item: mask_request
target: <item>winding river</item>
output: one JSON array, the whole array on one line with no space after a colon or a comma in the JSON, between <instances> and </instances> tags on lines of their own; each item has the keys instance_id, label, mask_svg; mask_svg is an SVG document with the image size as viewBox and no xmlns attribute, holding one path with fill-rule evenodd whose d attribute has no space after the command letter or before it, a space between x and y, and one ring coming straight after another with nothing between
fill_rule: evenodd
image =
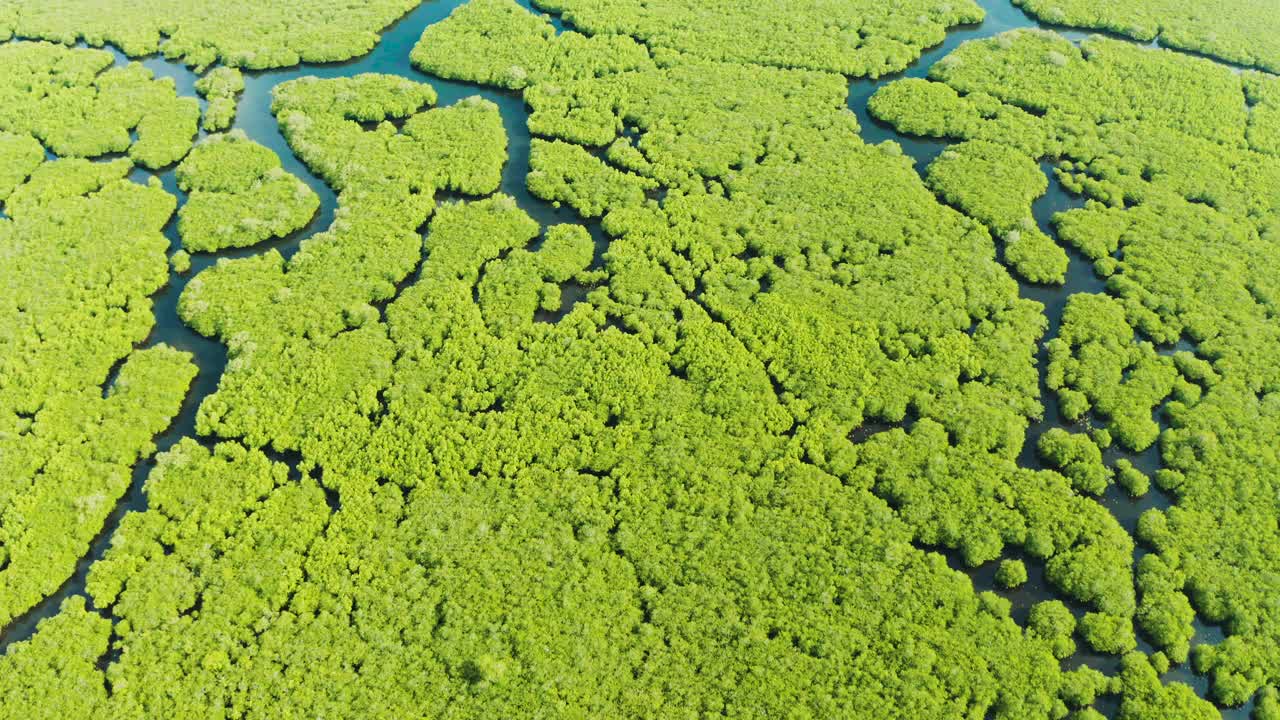
<instances>
[{"instance_id":1,"label":"winding river","mask_svg":"<svg viewBox=\"0 0 1280 720\"><path fill-rule=\"evenodd\" d=\"M293 156L270 110L272 89L281 83L307 76L334 78L373 72L397 75L435 86L441 107L477 94L497 104L509 139L509 160L503 170L501 192L515 197L522 209L544 226L560 223L584 224L569 207L557 208L532 196L525 187L531 137L526 125L527 110L518 94L428 76L411 67L408 55L426 27L446 17L465 0L429 0L386 29L372 53L348 62L247 73L234 127L277 153L288 171L306 182L321 198L321 208L307 227L287 237L246 248L193 256L190 273L172 275L169 284L153 298L156 324L145 345L164 344L193 353L200 372L173 426L155 440L159 451L169 450L181 437L194 437L196 409L216 388L227 361L224 345L189 330L177 316L178 299L190 279L220 259L252 256L274 248L287 258L297 251L301 240L331 225L337 204L336 194ZM849 86L848 105L857 117L868 143L896 141L921 171L948 146L944 141L902 135L867 114L867 100L878 88L901 77L925 77L930 66L964 42L1019 28L1044 27L1006 0L978 0L988 15L982 24L956 28L905 72L875 80L854 80ZM70 579L55 593L0 632L0 654L12 643L30 638L38 622L54 614L65 598L84 593L89 566L102 556L125 513L146 508L144 481L155 461L145 461L136 466L129 491L111 515ZM1044 304L1049 327L1045 341L1056 335L1067 298L1076 292L1103 293L1106 286L1083 257L1069 250L1071 262L1066 282L1062 287L1021 283L1021 295ZM1155 488L1136 501L1113 484L1101 500L1131 534L1141 513L1150 507L1168 507L1171 499ZM1064 191L1046 163L1041 164L1049 180L1049 191L1033 204L1034 215L1042 230L1053 237L1052 214L1084 204L1082 198ZM1029 582L1014 591L998 590L1014 602L1014 617L1022 622L1033 603L1058 597L1049 586L1039 563L1028 562ZM1042 347L1039 358L1042 400L1047 408L1046 419L1029 428L1026 446L1019 461L1024 467L1043 468L1035 452L1035 442L1048 428L1068 426L1052 410L1056 405L1043 381L1046 358ZM179 95L195 96L195 75L186 67L155 55L140 61L157 76L173 78ZM1064 662L1064 668L1084 663L1112 674L1118 669L1118 658L1082 650ZM965 568L954 555L947 556L953 567L969 574L978 590L995 590L995 562L976 569ZM1164 677L1189 684L1204 697L1208 682L1182 666L1174 668ZM1149 474L1160 467L1157 448L1128 459ZM1220 642L1224 636L1218 627L1197 625L1196 644ZM177 187L172 167L157 173L166 190L185 203L185 195ZM174 250L179 249L176 214L164 230ZM1101 698L1097 708L1110 718L1117 712L1115 698ZM597 223L586 223L601 252L607 242ZM1223 718L1245 720L1251 708L1223 709ZM1091 33L1053 28L1075 42ZM565 291L566 307L582 294L570 285ZM1108 464L1126 454L1114 448L1106 452ZM119 65L130 62L119 50L109 47ZM150 173L138 168L132 178L144 183ZM1150 653L1154 649L1140 639L1140 648ZM565 28L558 18L552 18L558 32Z\"/></svg>"}]
</instances>

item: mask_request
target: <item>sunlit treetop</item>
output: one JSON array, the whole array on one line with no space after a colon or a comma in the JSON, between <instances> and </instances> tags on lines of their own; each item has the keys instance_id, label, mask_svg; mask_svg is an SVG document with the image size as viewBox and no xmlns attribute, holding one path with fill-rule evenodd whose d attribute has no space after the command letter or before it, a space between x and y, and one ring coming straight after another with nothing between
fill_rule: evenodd
<instances>
[{"instance_id":1,"label":"sunlit treetop","mask_svg":"<svg viewBox=\"0 0 1280 720\"><path fill-rule=\"evenodd\" d=\"M233 122L237 107L237 97L245 88L243 76L238 69L226 66L220 66L212 70L195 82L195 91L207 98L208 102L203 123L204 130L212 132L228 129Z\"/></svg>"},{"instance_id":2,"label":"sunlit treetop","mask_svg":"<svg viewBox=\"0 0 1280 720\"><path fill-rule=\"evenodd\" d=\"M188 200L179 211L179 233L187 251L214 251L229 247L244 247L274 237L283 237L307 224L319 208L319 197L306 183L283 170L280 160L272 150L249 140L242 132L234 131L228 134L211 136L196 147L176 169L176 176L180 189L189 193Z\"/></svg>"},{"instance_id":3,"label":"sunlit treetop","mask_svg":"<svg viewBox=\"0 0 1280 720\"><path fill-rule=\"evenodd\" d=\"M949 27L980 22L985 14L972 0L911 0L889 3L866 0L838 0L820 3L799 3L777 0L748 3L726 0L535 0L534 6L562 15L567 22L588 35L622 34L630 36L652 48L677 50L708 59L783 67L822 70L848 75L876 77L904 69L926 49L942 42Z\"/></svg>"},{"instance_id":4,"label":"sunlit treetop","mask_svg":"<svg viewBox=\"0 0 1280 720\"><path fill-rule=\"evenodd\" d=\"M141 4L127 0L65 0L53 3L36 0L1 0L0 5L0 33L70 44L83 40L94 47L111 42L133 57L158 53L193 66L204 67L219 62L228 66L258 69L292 66L302 62L331 62L345 60L369 52L377 41L378 32L418 4L418 0L370 0L336 3L319 0L257 0L211 3L198 0L161 0Z\"/></svg>"},{"instance_id":5,"label":"sunlit treetop","mask_svg":"<svg viewBox=\"0 0 1280 720\"><path fill-rule=\"evenodd\" d=\"M178 98L171 79L154 79L152 72L138 63L112 68L113 56L101 50L70 49L46 43L17 42L0 45L0 66L6 70L0 76L0 130L31 135L60 157L93 157L110 153L127 153L134 161L149 168L162 168L182 158L192 146L200 113L198 102L193 98Z\"/></svg>"},{"instance_id":6,"label":"sunlit treetop","mask_svg":"<svg viewBox=\"0 0 1280 720\"><path fill-rule=\"evenodd\" d=\"M1108 31L1146 42L1156 40L1162 46L1204 54L1235 63L1280 72L1280 14L1272 0L1130 0L1126 2L1114 2L1110 0L1012 0L1031 14L1050 24Z\"/></svg>"},{"instance_id":7,"label":"sunlit treetop","mask_svg":"<svg viewBox=\"0 0 1280 720\"><path fill-rule=\"evenodd\" d=\"M1275 78L1258 72L1238 74L1209 60L1095 36L1077 46L1051 32L1014 32L964 45L932 67L927 80L899 80L871 98L870 112L906 132L1005 145L1009 154L1054 161L1063 187L1088 199L1084 206L1054 216L1058 237L1081 252L1106 281L1106 295L1078 295L1068 302L1059 336L1049 343L1048 382L1066 418L1104 424L1120 446L1139 451L1159 441L1162 464L1153 481L1177 500L1172 508L1144 513L1137 537L1158 552L1138 575L1142 596L1138 615L1145 632L1178 663L1187 660L1195 616L1225 625L1228 640L1193 652L1198 668L1211 674L1214 699L1236 705L1280 683L1280 624L1272 600L1280 589L1268 559L1280 544L1274 519L1280 467L1272 448L1280 423L1280 324L1276 323L1280 276L1275 258L1280 225L1280 163L1274 155ZM1090 626L1095 645L1119 651L1128 646L1127 629L1099 619ZM1064 438L1053 438L1046 449L1053 459L1070 460ZM1106 479L1077 463L1076 475L1097 490ZM1124 485L1139 493L1146 483L1118 465ZM941 173L955 162L945 156L933 164ZM1019 185L992 175L1011 192Z\"/></svg>"}]
</instances>

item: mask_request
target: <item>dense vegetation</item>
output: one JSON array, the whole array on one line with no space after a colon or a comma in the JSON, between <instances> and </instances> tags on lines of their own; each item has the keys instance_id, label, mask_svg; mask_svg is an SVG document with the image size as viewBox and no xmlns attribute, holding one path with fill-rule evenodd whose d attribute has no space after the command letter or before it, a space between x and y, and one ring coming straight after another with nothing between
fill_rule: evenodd
<instances>
[{"instance_id":1,"label":"dense vegetation","mask_svg":"<svg viewBox=\"0 0 1280 720\"><path fill-rule=\"evenodd\" d=\"M1273 2L1266 0L1132 0L1120 3L1103 0L1012 0L1016 4L1048 23L1103 30L1145 41L1158 38L1160 45L1200 53L1243 65L1255 66L1280 73L1280 17Z\"/></svg>"},{"instance_id":2,"label":"dense vegetation","mask_svg":"<svg viewBox=\"0 0 1280 720\"><path fill-rule=\"evenodd\" d=\"M178 98L171 79L154 80L151 71L138 64L112 68L112 57L108 52L71 50L50 44L17 42L0 45L0 64L6 71L0 75L0 131L32 136L58 157L90 157L122 152L137 163L153 170L178 161L190 150L201 112L195 98Z\"/></svg>"},{"instance_id":3,"label":"dense vegetation","mask_svg":"<svg viewBox=\"0 0 1280 720\"><path fill-rule=\"evenodd\" d=\"M71 51L53 46L21 43L0 46L6 69L0 113L0 196L6 217L0 220L0 415L0 627L60 587L129 486L133 464L153 451L152 440L177 412L196 370L184 354L162 346L139 350L154 323L148 298L167 282L166 240L160 232L174 211L175 201L155 183L141 186L125 179L133 165L126 157L100 163L76 158L47 161L40 140L70 156L125 152L155 164L170 162L189 148L194 105L177 100L171 84L155 82L139 66L104 71L111 57L99 51ZM128 130L136 127L139 138L131 144Z\"/></svg>"},{"instance_id":4,"label":"dense vegetation","mask_svg":"<svg viewBox=\"0 0 1280 720\"><path fill-rule=\"evenodd\" d=\"M1280 76L1272 75L1256 72L1249 72L1244 75L1244 86L1249 107L1249 125L1246 135L1251 148L1258 152L1280 157Z\"/></svg>"},{"instance_id":5,"label":"dense vegetation","mask_svg":"<svg viewBox=\"0 0 1280 720\"><path fill-rule=\"evenodd\" d=\"M1035 161L1011 146L973 139L950 148L928 167L927 182L941 198L987 225L995 236L1003 241L1004 262L1029 282L1062 284L1069 263L1067 255L1055 242L1038 228L1031 212L1031 203L1048 189L1048 182Z\"/></svg>"},{"instance_id":6,"label":"dense vegetation","mask_svg":"<svg viewBox=\"0 0 1280 720\"><path fill-rule=\"evenodd\" d=\"M1189 686L1161 677L1181 663L1211 675L1214 697L1233 705L1257 694L1259 719L1279 713L1280 617L1274 607L1280 386L1277 243L1280 224L1279 89L1273 76L1097 37L1077 46L1052 33L1018 32L962 45L921 79L895 80L871 98L870 112L904 132L952 141L921 176L896 144L867 145L847 104L848 78L895 72L981 10L966 2L832 3L534 0L574 28L564 32L510 0L472 0L426 31L409 58L424 73L516 91L529 110L529 194L582 219L544 227L502 188L510 141L498 105L476 96L441 107L433 85L386 73L290 80L274 88L271 109L292 152L338 195L333 224L286 253L275 247L207 264L182 290L177 311L186 326L226 347L227 367L196 413L195 433L160 455L145 479L146 507L126 514L78 595L0 658L0 717L879 717L1097 720L1100 699L1114 697L1124 720L1218 717ZM180 404L195 371L183 352L148 344L152 296L170 279L164 234L176 200L132 166L168 167L184 194L172 270L189 270L191 256L289 235L313 219L319 199L272 151L234 130L192 145L200 107L136 65L114 68L105 52L18 42L0 46L17 71L0 85L0 276L0 599L0 628L64 582ZM199 80L206 131L231 127L244 80L237 70L361 50L404 3L367 3L331 10L256 5L232 20L177 1L164 24L117 25L141 12L106 3L49 13L0 3L0 19L26 34L152 47L196 66L222 62ZM1061 284L1080 255L1106 280L1105 292L1073 294L1058 321L1022 291ZM1098 498L1115 490L1150 496L1152 482L1176 504L1142 514L1135 540ZM1047 161L1063 186L1089 200L1041 230L1031 207L1048 190ZM1226 643L1192 648L1196 616L1225 625ZM1163 463L1150 477L1129 458L1156 444ZM1083 648L1112 657L1100 672L1074 657ZM1029 586L1047 584L1060 599L1025 603ZM987 592L957 567L995 578ZM1033 433L1046 414L1070 424Z\"/></svg>"},{"instance_id":7,"label":"dense vegetation","mask_svg":"<svg viewBox=\"0 0 1280 720\"><path fill-rule=\"evenodd\" d=\"M1280 681L1280 619L1272 600L1280 590L1269 559L1280 544L1275 518L1280 467L1273 450L1280 414L1280 368L1274 350L1280 337L1276 308L1280 279L1275 258L1280 220L1280 166L1252 115L1269 102L1271 78L1260 74L1238 75L1207 61L1094 37L1078 47L1052 34L1020 32L965 45L932 69L929 80L904 80L888 86L872 99L871 111L908 132L1000 143L1032 160L1054 158L1063 183L1091 199L1085 207L1055 217L1060 236L1090 259L1107 282L1107 295L1072 296L1059 335L1049 344L1049 381L1067 418L1092 417L1129 450L1142 450L1159 439L1164 464L1154 481L1177 499L1173 508L1143 515L1138 537L1156 553L1140 563L1138 616L1146 633L1177 663L1187 659L1194 607L1204 619L1222 624L1230 637L1218 647L1198 647L1194 666L1212 675L1214 696L1233 705ZM1138 493L1146 485L1129 466L1119 466L1119 475ZM1174 347L1184 339L1193 350Z\"/></svg>"},{"instance_id":8,"label":"dense vegetation","mask_svg":"<svg viewBox=\"0 0 1280 720\"><path fill-rule=\"evenodd\" d=\"M239 131L211 136L195 148L176 169L177 185L190 196L179 212L179 231L185 250L193 252L209 252L231 247L245 247L273 237L283 237L307 224L314 216L320 205L318 196L307 184L283 170L280 159L269 149L251 141Z\"/></svg>"},{"instance_id":9,"label":"dense vegetation","mask_svg":"<svg viewBox=\"0 0 1280 720\"><path fill-rule=\"evenodd\" d=\"M205 130L211 132L223 131L231 127L236 113L238 95L243 92L245 85L242 73L238 69L225 66L218 66L196 81L194 89L208 100L202 125Z\"/></svg>"},{"instance_id":10,"label":"dense vegetation","mask_svg":"<svg viewBox=\"0 0 1280 720\"><path fill-rule=\"evenodd\" d=\"M228 66L256 69L292 66L300 62L331 62L345 60L368 52L378 40L378 31L418 4L417 0L365 0L335 4L324 0L237 0L213 3L196 0L155 0L142 4L125 0L63 0L57 3L40 0L0 0L0 38L15 37L47 40L69 45L81 40L94 47L110 42L132 57L162 52L166 57L202 68L218 62Z\"/></svg>"},{"instance_id":11,"label":"dense vegetation","mask_svg":"<svg viewBox=\"0 0 1280 720\"><path fill-rule=\"evenodd\" d=\"M852 76L877 77L903 69L927 48L941 43L948 27L981 22L984 12L971 0L940 2L933 0L901 0L892 4L867 0L844 0L807 4L776 0L746 3L729 0L533 0L536 7L562 15L564 20L588 35L627 35L654 49L673 50L711 60L829 71Z\"/></svg>"}]
</instances>

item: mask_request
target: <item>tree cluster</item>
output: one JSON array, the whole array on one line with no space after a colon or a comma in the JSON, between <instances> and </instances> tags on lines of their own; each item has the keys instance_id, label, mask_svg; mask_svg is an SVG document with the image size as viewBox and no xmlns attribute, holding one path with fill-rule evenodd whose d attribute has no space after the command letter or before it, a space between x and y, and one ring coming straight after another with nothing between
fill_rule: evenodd
<instances>
[{"instance_id":1,"label":"tree cluster","mask_svg":"<svg viewBox=\"0 0 1280 720\"><path fill-rule=\"evenodd\" d=\"M72 49L45 43L14 42L0 45L0 64L6 69L0 80L0 131L33 136L58 157L93 157L114 153L125 153L138 164L156 170L180 160L190 149L199 123L200 109L196 99L177 97L172 79L154 79L151 71L136 63L112 68L112 56L105 51Z\"/></svg>"},{"instance_id":2,"label":"tree cluster","mask_svg":"<svg viewBox=\"0 0 1280 720\"><path fill-rule=\"evenodd\" d=\"M1214 699L1234 706L1280 683L1280 619L1271 600L1280 588L1267 560L1280 545L1276 500L1280 467L1272 447L1280 416L1280 325L1276 324L1280 279L1274 259L1280 211L1280 163L1272 153L1269 110L1274 103L1274 79L1262 73L1237 73L1207 60L1096 37L1075 45L1049 32L1015 32L964 45L930 70L930 79L894 82L871 99L871 112L903 130L973 142L1001 138L1033 160L1054 160L1065 188L1089 198L1084 206L1055 216L1059 238L1082 252L1106 281L1106 295L1074 295L1067 303L1059 336L1049 341L1048 383L1067 418L1100 420L1125 449L1140 450L1158 442L1163 466L1152 479L1177 500L1173 507L1143 514L1138 537L1155 551L1138 568L1139 618L1143 631L1177 663L1187 659L1194 616L1226 626L1227 642L1193 652L1200 670L1211 674ZM1149 479L1131 466L1116 464L1116 475L1132 494L1144 493ZM1121 648L1108 628L1100 624L1102 646ZM1231 17L1236 5L1214 16Z\"/></svg>"},{"instance_id":3,"label":"tree cluster","mask_svg":"<svg viewBox=\"0 0 1280 720\"><path fill-rule=\"evenodd\" d=\"M1280 72L1280 20L1267 0L1231 0L1227 2L1209 2L1205 0L1139 0L1115 4L1102 0L1014 0L1014 4L1049 24L1107 31L1146 42L1158 39L1161 46L1200 53L1230 62L1262 68L1272 72Z\"/></svg>"},{"instance_id":4,"label":"tree cluster","mask_svg":"<svg viewBox=\"0 0 1280 720\"><path fill-rule=\"evenodd\" d=\"M337 62L365 54L375 46L379 31L416 6L418 0L367 0L335 7L324 0L235 0L229 3L211 3L200 0L159 0L142 5L123 0L69 0L54 4L24 0L7 0L0 8L0 35L46 40L70 46L80 40L95 48L109 42L133 57L163 53L165 57L202 69L217 62L230 67L261 69L293 66L303 62Z\"/></svg>"},{"instance_id":5,"label":"tree cluster","mask_svg":"<svg viewBox=\"0 0 1280 720\"><path fill-rule=\"evenodd\" d=\"M238 95L244 91L245 86L243 76L238 68L223 66L218 66L195 82L195 90L207 99L202 126L208 132L226 131L233 124L237 108Z\"/></svg>"},{"instance_id":6,"label":"tree cluster","mask_svg":"<svg viewBox=\"0 0 1280 720\"><path fill-rule=\"evenodd\" d=\"M35 140L4 134L0 145L8 149L7 178L30 172L16 188L1 187L8 219L0 220L0 245L6 257L0 269L0 494L0 626L7 623L61 587L130 483L133 465L154 451L153 440L177 413L196 371L187 354L162 346L140 349L154 324L149 297L167 282L166 240L160 231L173 212L174 200L157 185L142 186L123 179L133 166L126 158L104 163L72 158L45 162Z\"/></svg>"},{"instance_id":7,"label":"tree cluster","mask_svg":"<svg viewBox=\"0 0 1280 720\"><path fill-rule=\"evenodd\" d=\"M228 248L250 246L271 238L284 237L308 224L319 210L319 197L306 183L283 170L280 160L273 151L250 140L239 131L226 134L214 135L201 142L176 168L176 178L180 189L188 194L188 199L178 213L178 228L184 249L190 252L214 252Z\"/></svg>"},{"instance_id":8,"label":"tree cluster","mask_svg":"<svg viewBox=\"0 0 1280 720\"><path fill-rule=\"evenodd\" d=\"M876 75L905 66L952 25L980 17L972 3L783 3L539 0L583 31L562 33L509 0L474 0L425 32L411 60L429 73L518 91L531 111L530 191L601 223L542 227L501 185L509 142L496 106L475 97L438 109L433 87L393 75L298 79L275 88L273 110L292 151L339 195L334 222L288 257L274 250L215 264L191 280L179 300L182 320L228 347L226 372L198 410L197 433L161 456L147 479L147 509L127 515L78 598L0 659L0 708L22 703L108 717L404 717L870 717L1039 719L1095 718L1098 697L1119 694L1123 718L1213 716L1187 685L1160 681L1170 662L1194 661L1229 703L1274 685L1275 458L1266 443L1280 432L1273 224L1280 173L1248 131L1247 82L1208 63L1091 39L1082 49L1050 34L1022 33L962 46L923 80L901 80L875 96L872 112L916 131L966 141L934 164L927 184L895 147L866 145L845 102L848 75ZM6 233L49 219L11 247L39 254L15 276L14 328L46 306L49 285L92 265L85 288L112 288L101 307L56 306L28 342L106 331L117 313L134 343L152 320L145 297L167 277L161 228L174 206L165 193L123 181L131 162L39 161L29 141L0 136ZM64 350L12 371L0 354L0 402L15 408L2 442L28 437L60 407L46 387L13 382L56 368L88 389L62 403L85 413L129 409L121 439L73 442L124 468L140 456L184 376L181 354L162 348L134 351L117 331L98 353ZM1066 409L1106 426L1093 433L1046 432L1035 448L1054 470L1020 467L1029 424L1043 417L1036 357L1049 323L997 256L1031 279L1060 280L1062 249L1029 234L1029 205L1045 191L1044 158L1089 205L1058 217L1058 231L1108 278L1108 294L1073 298L1050 350L1050 381ZM254 143L228 136L197 147L179 169L183 188L241 200L278 177L278 159ZM1113 478L1136 492L1147 476L1103 458L1111 433L1133 450L1160 441L1164 466L1153 478L1178 504L1142 515L1137 537L1153 551L1134 566L1134 540L1095 498ZM188 62L254 66L215 37L193 53L179 24L168 40ZM1034 569L1066 600L1037 603L1023 622L1009 598ZM1117 676L1063 666L1078 642L1122 658ZM1229 629L1221 646L1190 649L1195 612ZM89 247L86 214L107 209L122 239ZM972 568L996 562L997 590L980 591L943 553ZM86 262L27 239L61 232ZM148 251L136 280L120 269L131 241ZM119 358L130 357L105 400L92 397ZM22 528L27 507L18 497L0 528ZM1137 654L1134 624L1164 652ZM111 428L90 418L58 429Z\"/></svg>"},{"instance_id":9,"label":"tree cluster","mask_svg":"<svg viewBox=\"0 0 1280 720\"><path fill-rule=\"evenodd\" d=\"M820 70L850 76L875 78L903 70L926 49L943 42L948 28L981 22L985 12L972 0L942 3L925 0L909 0L887 4L861 0L842 0L816 5L799 5L782 0L768 0L747 4L726 0L534 0L535 7L561 15L569 23L590 36L625 35L633 37L652 48L737 64Z\"/></svg>"}]
</instances>

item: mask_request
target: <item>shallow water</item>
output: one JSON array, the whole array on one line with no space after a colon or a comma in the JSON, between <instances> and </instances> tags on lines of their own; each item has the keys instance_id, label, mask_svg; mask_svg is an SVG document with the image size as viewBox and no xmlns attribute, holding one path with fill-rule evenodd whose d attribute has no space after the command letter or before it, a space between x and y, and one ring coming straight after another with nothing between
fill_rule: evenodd
<instances>
[{"instance_id":1,"label":"shallow water","mask_svg":"<svg viewBox=\"0 0 1280 720\"><path fill-rule=\"evenodd\" d=\"M241 97L234 127L279 154L285 169L305 181L320 196L321 207L308 226L286 238L219 253L193 255L190 273L171 276L170 284L153 298L157 323L146 345L164 343L192 353L200 372L174 424L155 441L160 452L195 433L196 411L201 401L214 391L227 362L223 344L194 333L177 318L177 301L188 280L221 258L248 257L274 248L287 258L297 251L301 240L330 226L338 202L335 193L304 166L290 150L270 110L272 89L281 83L308 76L334 79L373 71L431 83L439 94L438 106L448 106L465 97L479 95L497 104L509 139L509 160L502 173L501 192L514 196L521 207L545 227L558 223L584 224L597 242L597 261L608 243L597 222L583 223L569 207L557 208L532 196L525 187L531 137L526 126L527 110L518 94L426 76L412 68L407 57L425 27L443 19L465 0L426 1L383 32L381 41L369 55L347 62L245 73L246 89ZM988 13L984 23L957 28L904 72L875 80L852 81L847 104L857 116L863 138L870 143L896 141L921 171L948 146L946 141L900 135L867 113L867 99L881 86L903 77L925 77L930 66L967 40L988 37L1011 29L1041 26L1005 0L978 0ZM147 460L134 469L132 486L66 584L55 594L0 632L0 653L12 643L30 637L39 621L54 614L64 598L83 593L89 566L103 555L125 512L146 509L144 479L155 462ZM1063 287L1021 283L1021 296L1043 303L1049 327L1045 340L1056 336L1067 298L1076 292L1105 293L1105 282L1094 273L1088 260L1069 248L1070 267ZM1099 501L1113 512L1122 526L1131 532L1145 509L1169 507L1171 499L1154 487L1144 498L1132 499L1114 484ZM1041 229L1054 238L1052 214L1083 205L1083 199L1065 191L1054 176L1050 162L1041 163L1050 181L1048 191L1033 204L1033 214ZM1028 559L1029 582L1013 591L997 590L1014 602L1013 618L1021 623L1033 603L1058 597L1045 580L1042 566ZM1024 467L1043 468L1035 452L1035 440L1045 431L1057 426L1080 430L1059 418L1052 394L1043 383L1044 349L1039 355L1045 418L1029 427L1027 442L1019 461ZM156 56L140 61L158 76L172 78L180 95L193 96L196 76L187 68ZM952 566L968 574L978 590L994 589L995 562L970 570L948 553ZM1155 448L1134 456L1112 448L1105 456L1109 464L1124 455L1150 475L1160 466ZM1119 660L1083 650L1063 663L1065 668L1084 663L1114 673ZM1189 683L1203 696L1208 682L1183 667L1173 668L1166 678ZM585 289L568 284L563 289L565 306L560 313L540 314L538 320L554 320L585 295ZM1222 641L1220 628L1198 625L1195 643ZM170 168L156 174L168 191L185 201ZM175 217L165 230L174 251L180 248ZM1105 698L1097 708L1112 717L1117 707ZM1247 708L1223 712L1225 718L1246 718ZM1076 42L1090 33L1057 29ZM143 183L151 173L138 168L131 177ZM563 21L552 17L557 33L566 30ZM112 49L119 64L129 62L118 50ZM530 0L517 0L531 9ZM1152 650L1144 640L1140 649Z\"/></svg>"}]
</instances>

